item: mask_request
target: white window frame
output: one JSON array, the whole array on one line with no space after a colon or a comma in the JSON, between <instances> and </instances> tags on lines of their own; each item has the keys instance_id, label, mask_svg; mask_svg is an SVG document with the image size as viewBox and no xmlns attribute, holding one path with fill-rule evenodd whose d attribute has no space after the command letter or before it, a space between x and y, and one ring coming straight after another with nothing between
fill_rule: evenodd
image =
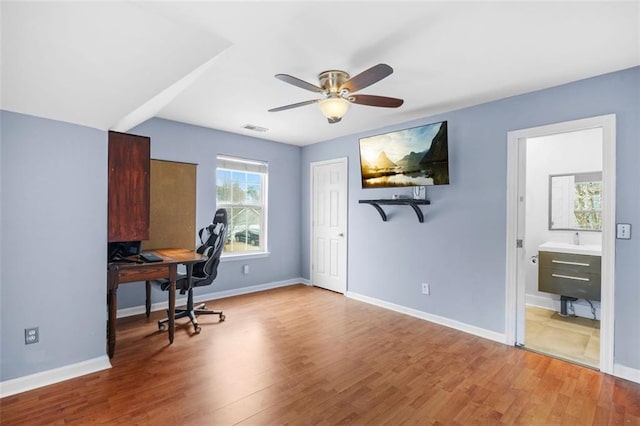
<instances>
[{"instance_id":1,"label":"white window frame","mask_svg":"<svg viewBox=\"0 0 640 426\"><path fill-rule=\"evenodd\" d=\"M216 156L216 171L215 175L217 180L218 170L226 170L238 172L247 172L261 175L262 195L262 202L261 207L262 211L260 227L260 250L256 250L236 252L223 252L221 256L221 261L238 260L246 260L252 258L257 258L269 256L268 245L268 180L269 174L267 161L263 161L246 159L233 156L221 155ZM217 182L216 185L216 208L251 208L257 206L254 204L228 204L218 203L217 194Z\"/></svg>"}]
</instances>

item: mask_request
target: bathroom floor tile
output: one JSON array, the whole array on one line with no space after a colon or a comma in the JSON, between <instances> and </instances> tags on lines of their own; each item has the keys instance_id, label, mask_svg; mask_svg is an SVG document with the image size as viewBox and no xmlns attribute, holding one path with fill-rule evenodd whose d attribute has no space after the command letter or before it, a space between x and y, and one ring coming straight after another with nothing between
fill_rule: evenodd
<instances>
[{"instance_id":1,"label":"bathroom floor tile","mask_svg":"<svg viewBox=\"0 0 640 426\"><path fill-rule=\"evenodd\" d=\"M561 328L573 332L588 335L592 334L597 324L599 328L599 321L580 317L564 317L559 314L555 313L550 318L548 325L557 328Z\"/></svg>"},{"instance_id":2,"label":"bathroom floor tile","mask_svg":"<svg viewBox=\"0 0 640 426\"><path fill-rule=\"evenodd\" d=\"M547 327L539 332L535 340L535 344L539 349L547 351L557 351L562 354L574 356L583 355L590 338L591 337L580 333L574 333L568 330L557 328Z\"/></svg>"},{"instance_id":3,"label":"bathroom floor tile","mask_svg":"<svg viewBox=\"0 0 640 426\"><path fill-rule=\"evenodd\" d=\"M551 318L556 312L544 309L535 307L531 307L527 306L526 309L525 316L526 320L545 321Z\"/></svg>"},{"instance_id":4,"label":"bathroom floor tile","mask_svg":"<svg viewBox=\"0 0 640 426\"><path fill-rule=\"evenodd\" d=\"M599 368L600 332L600 322L589 318L573 317L564 317L553 311L530 306L526 308L525 323L525 348L558 358L596 368Z\"/></svg>"},{"instance_id":5,"label":"bathroom floor tile","mask_svg":"<svg viewBox=\"0 0 640 426\"><path fill-rule=\"evenodd\" d=\"M584 355L586 357L598 361L600 352L600 341L599 337L594 337L592 336L589 341L585 350Z\"/></svg>"},{"instance_id":6,"label":"bathroom floor tile","mask_svg":"<svg viewBox=\"0 0 640 426\"><path fill-rule=\"evenodd\" d=\"M545 327L545 323L538 321L526 321L525 328L525 335L527 339L535 339Z\"/></svg>"}]
</instances>

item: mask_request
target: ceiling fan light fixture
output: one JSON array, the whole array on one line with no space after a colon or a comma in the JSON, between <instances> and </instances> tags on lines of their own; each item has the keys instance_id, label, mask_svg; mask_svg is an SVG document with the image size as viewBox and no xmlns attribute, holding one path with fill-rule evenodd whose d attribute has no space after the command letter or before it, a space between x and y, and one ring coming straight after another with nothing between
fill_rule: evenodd
<instances>
[{"instance_id":1,"label":"ceiling fan light fixture","mask_svg":"<svg viewBox=\"0 0 640 426\"><path fill-rule=\"evenodd\" d=\"M269 113L287 110L315 103L319 105L320 110L330 123L340 122L342 117L346 114L350 103L379 107L396 108L402 105L404 101L401 99L382 96L354 94L359 90L364 89L390 75L394 71L389 65L380 63L360 73L354 77L350 77L348 73L338 70L325 71L319 74L320 85L315 85L287 74L275 74L276 78L284 82L309 91L322 94L323 99L314 99L269 109Z\"/></svg>"},{"instance_id":2,"label":"ceiling fan light fixture","mask_svg":"<svg viewBox=\"0 0 640 426\"><path fill-rule=\"evenodd\" d=\"M319 101L319 107L324 116L331 122L338 122L344 115L347 111L349 107L349 102L341 97L331 97Z\"/></svg>"}]
</instances>

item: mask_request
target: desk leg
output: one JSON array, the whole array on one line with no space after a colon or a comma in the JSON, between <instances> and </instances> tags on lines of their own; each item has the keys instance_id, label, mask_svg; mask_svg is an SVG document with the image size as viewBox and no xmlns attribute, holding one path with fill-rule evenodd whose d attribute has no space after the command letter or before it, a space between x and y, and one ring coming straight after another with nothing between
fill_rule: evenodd
<instances>
[{"instance_id":1,"label":"desk leg","mask_svg":"<svg viewBox=\"0 0 640 426\"><path fill-rule=\"evenodd\" d=\"M107 295L108 317L107 327L108 355L111 359L114 355L116 340L116 321L117 299L118 275L118 270L108 270L108 288Z\"/></svg>"},{"instance_id":2,"label":"desk leg","mask_svg":"<svg viewBox=\"0 0 640 426\"><path fill-rule=\"evenodd\" d=\"M146 315L147 319L150 315L151 305L151 282L147 280L145 283L146 285L146 296L145 305Z\"/></svg>"},{"instance_id":3,"label":"desk leg","mask_svg":"<svg viewBox=\"0 0 640 426\"><path fill-rule=\"evenodd\" d=\"M169 267L170 278L169 299L169 331L168 331L170 343L173 343L174 338L175 324L175 309L176 287L177 270L177 266L178 265L174 264Z\"/></svg>"}]
</instances>

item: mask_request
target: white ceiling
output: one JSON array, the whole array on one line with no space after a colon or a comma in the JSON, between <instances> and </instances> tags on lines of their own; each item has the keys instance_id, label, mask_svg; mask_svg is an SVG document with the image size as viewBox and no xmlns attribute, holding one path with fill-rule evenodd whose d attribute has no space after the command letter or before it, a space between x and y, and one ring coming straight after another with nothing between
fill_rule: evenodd
<instances>
[{"instance_id":1,"label":"white ceiling","mask_svg":"<svg viewBox=\"0 0 640 426\"><path fill-rule=\"evenodd\" d=\"M640 2L584 1L557 2L433 1L278 2L260 1L206 2L2 2L2 96L0 103L2 109L98 128L125 131L153 116L296 145L305 145L408 121L413 119L640 65ZM395 73L358 93L404 98L405 104L397 109L353 105L340 123L329 124L315 104L272 114L270 108L318 98L316 94L274 79L276 73L286 73L317 85L318 72L336 68L355 75L379 63L388 63ZM267 128L268 132L260 133L243 129L246 123Z\"/></svg>"}]
</instances>

